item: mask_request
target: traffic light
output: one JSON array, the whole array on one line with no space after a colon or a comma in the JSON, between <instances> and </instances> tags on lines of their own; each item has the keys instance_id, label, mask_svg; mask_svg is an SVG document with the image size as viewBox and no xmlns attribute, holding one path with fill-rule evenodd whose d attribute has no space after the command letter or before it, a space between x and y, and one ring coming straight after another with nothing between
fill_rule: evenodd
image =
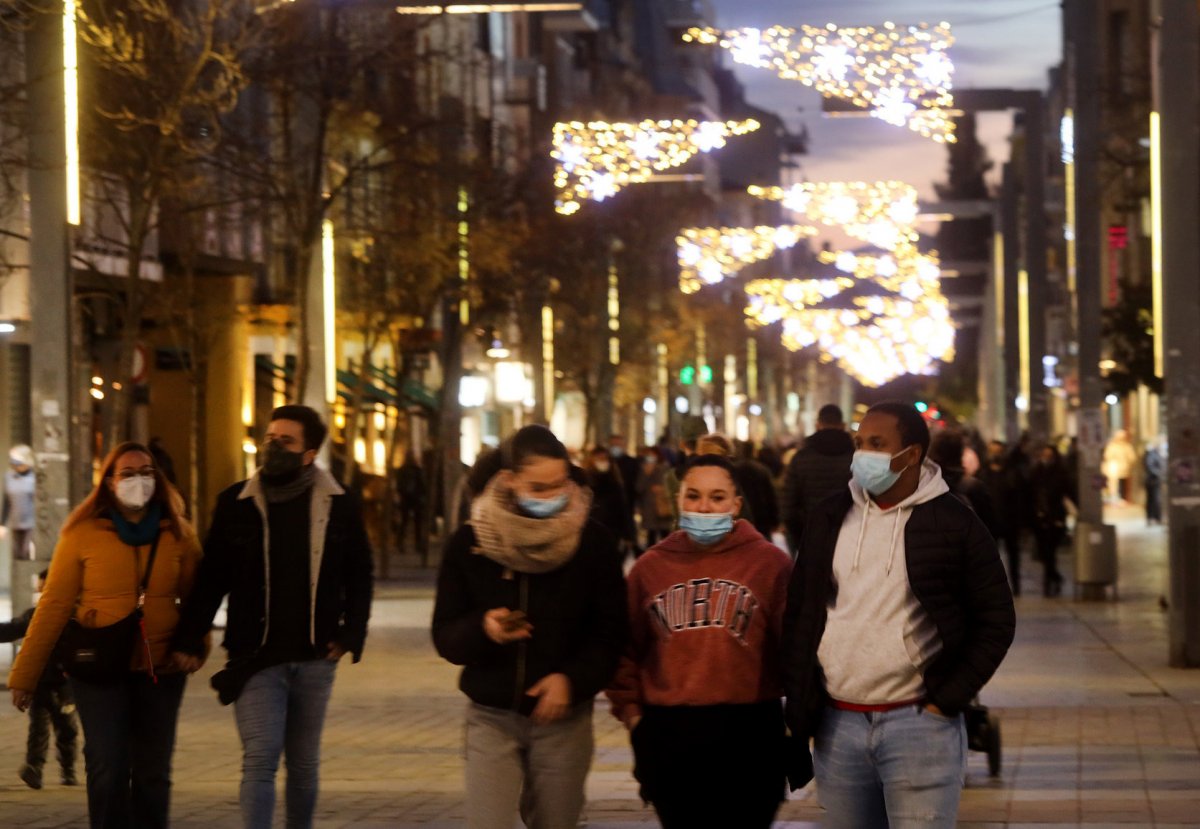
<instances>
[{"instance_id":1,"label":"traffic light","mask_svg":"<svg viewBox=\"0 0 1200 829\"><path fill-rule=\"evenodd\" d=\"M693 385L695 382L695 378L696 372L695 367L689 364L683 367L680 372L679 378L682 385Z\"/></svg>"},{"instance_id":2,"label":"traffic light","mask_svg":"<svg viewBox=\"0 0 1200 829\"><path fill-rule=\"evenodd\" d=\"M713 380L713 368L709 365L703 365L700 370L700 380L702 384L711 384Z\"/></svg>"},{"instance_id":3,"label":"traffic light","mask_svg":"<svg viewBox=\"0 0 1200 829\"><path fill-rule=\"evenodd\" d=\"M929 410L929 406L926 402L922 401L917 401L914 405L917 411L924 414Z\"/></svg>"}]
</instances>

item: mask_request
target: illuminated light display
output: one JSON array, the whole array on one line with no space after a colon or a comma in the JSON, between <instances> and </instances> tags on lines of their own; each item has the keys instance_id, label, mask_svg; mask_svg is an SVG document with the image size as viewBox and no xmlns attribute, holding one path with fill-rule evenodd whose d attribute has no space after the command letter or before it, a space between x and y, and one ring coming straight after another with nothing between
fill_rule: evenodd
<instances>
[{"instance_id":1,"label":"illuminated light display","mask_svg":"<svg viewBox=\"0 0 1200 829\"><path fill-rule=\"evenodd\" d=\"M846 251L823 251L818 254L819 261L833 265L839 270L862 280L871 280L887 290L898 293L906 299L914 300L931 289L936 290L940 282L941 273L940 264L936 253L921 253L912 242L906 242L890 252L858 254Z\"/></svg>"},{"instance_id":2,"label":"illuminated light display","mask_svg":"<svg viewBox=\"0 0 1200 829\"><path fill-rule=\"evenodd\" d=\"M750 281L745 287L748 302L746 313L756 324L769 325L781 321L787 317L836 296L854 284L854 280L847 277L830 279L763 279Z\"/></svg>"},{"instance_id":3,"label":"illuminated light display","mask_svg":"<svg viewBox=\"0 0 1200 829\"><path fill-rule=\"evenodd\" d=\"M787 209L809 221L841 229L851 237L886 250L891 250L906 242L916 242L918 235L915 226L919 214L918 195L915 188L903 182L887 181L883 182L821 182L799 183L787 188L751 185L747 191L750 195L764 200L780 202Z\"/></svg>"},{"instance_id":4,"label":"illuminated light display","mask_svg":"<svg viewBox=\"0 0 1200 829\"><path fill-rule=\"evenodd\" d=\"M705 285L716 284L735 275L750 264L768 259L778 251L792 249L801 239L816 235L816 228L802 225L760 226L752 228L689 228L682 230L677 238L677 254L680 270L680 288L685 293L694 293Z\"/></svg>"},{"instance_id":5,"label":"illuminated light display","mask_svg":"<svg viewBox=\"0 0 1200 829\"><path fill-rule=\"evenodd\" d=\"M901 26L890 22L878 27L801 26L797 29L777 25L765 30L746 28L728 31L693 27L682 36L686 42L717 45L729 51L735 62L775 72L779 77L804 83L827 97L848 101L887 123L902 126L941 143L955 142L953 118L957 116L952 93L953 64L947 53L953 41L948 23Z\"/></svg>"},{"instance_id":6,"label":"illuminated light display","mask_svg":"<svg viewBox=\"0 0 1200 829\"><path fill-rule=\"evenodd\" d=\"M697 154L710 152L725 145L729 138L759 130L760 123L750 118L744 121L646 120L638 123L578 122L561 122L555 125L551 155L555 160L555 185L559 192L555 210L564 215L576 214L585 200L602 201L613 196L627 185L648 181L655 173L683 165Z\"/></svg>"}]
</instances>

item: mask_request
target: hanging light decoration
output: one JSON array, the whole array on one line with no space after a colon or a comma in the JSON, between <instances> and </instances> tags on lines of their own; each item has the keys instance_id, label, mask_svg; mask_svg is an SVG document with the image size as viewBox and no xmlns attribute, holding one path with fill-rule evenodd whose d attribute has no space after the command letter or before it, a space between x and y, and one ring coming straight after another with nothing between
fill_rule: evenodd
<instances>
[{"instance_id":1,"label":"hanging light decoration","mask_svg":"<svg viewBox=\"0 0 1200 829\"><path fill-rule=\"evenodd\" d=\"M906 242L914 242L919 238L915 226L919 212L917 191L912 185L896 181L878 182L819 182L799 183L787 188L752 185L747 190L750 195L765 200L779 202L787 209L809 221L841 229L851 237L886 250L891 250Z\"/></svg>"},{"instance_id":2,"label":"hanging light decoration","mask_svg":"<svg viewBox=\"0 0 1200 829\"><path fill-rule=\"evenodd\" d=\"M771 325L784 319L788 314L802 311L834 297L854 284L854 280L846 276L830 279L760 279L749 282L744 288L748 301L746 313L753 323L760 325Z\"/></svg>"},{"instance_id":3,"label":"hanging light decoration","mask_svg":"<svg viewBox=\"0 0 1200 829\"><path fill-rule=\"evenodd\" d=\"M954 142L954 104L952 90L953 64L946 52L953 43L949 23L902 26L889 22L880 27L802 26L798 29L776 26L768 29L744 28L730 31L693 27L682 36L687 43L715 44L729 51L737 63L775 71L781 78L798 81L813 88L826 97L840 99L867 110L886 123L903 126L941 143Z\"/></svg>"},{"instance_id":4,"label":"hanging light decoration","mask_svg":"<svg viewBox=\"0 0 1200 829\"><path fill-rule=\"evenodd\" d=\"M802 225L762 226L750 228L685 228L677 238L677 254L680 270L680 288L686 294L694 293L705 285L712 285L734 276L750 264L768 259L778 251L792 249L801 239L816 235L816 228Z\"/></svg>"},{"instance_id":5,"label":"hanging light decoration","mask_svg":"<svg viewBox=\"0 0 1200 829\"><path fill-rule=\"evenodd\" d=\"M707 153L724 146L729 138L746 134L760 128L759 122L749 119L743 121L647 120L636 123L581 122L557 123L554 129L552 155L556 162L555 183L559 193L555 208L561 214L570 215L580 210L582 200L603 201L630 184L645 182L656 172L680 166L699 153Z\"/></svg>"},{"instance_id":6,"label":"hanging light decoration","mask_svg":"<svg viewBox=\"0 0 1200 829\"><path fill-rule=\"evenodd\" d=\"M860 280L869 280L889 291L898 293L906 299L914 300L931 290L938 290L941 273L939 260L935 252L921 253L913 242L906 241L890 252L876 253L856 253L848 251L821 251L818 255L818 260L827 264L831 264L839 270Z\"/></svg>"}]
</instances>

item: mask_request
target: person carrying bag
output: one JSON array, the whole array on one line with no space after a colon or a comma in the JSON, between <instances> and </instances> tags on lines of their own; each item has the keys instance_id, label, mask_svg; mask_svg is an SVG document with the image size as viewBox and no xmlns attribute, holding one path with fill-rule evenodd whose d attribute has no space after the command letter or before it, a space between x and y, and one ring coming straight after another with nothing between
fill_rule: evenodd
<instances>
[{"instance_id":1,"label":"person carrying bag","mask_svg":"<svg viewBox=\"0 0 1200 829\"><path fill-rule=\"evenodd\" d=\"M14 706L23 711L29 706L37 681L59 642L84 732L89 821L92 829L158 829L169 825L170 772L178 712L187 677L168 660L168 644L179 619L178 605L189 596L201 555L199 540L184 515L182 498L155 465L148 448L136 443L123 443L105 460L99 484L66 520L51 560L45 590L8 679Z\"/></svg>"}]
</instances>

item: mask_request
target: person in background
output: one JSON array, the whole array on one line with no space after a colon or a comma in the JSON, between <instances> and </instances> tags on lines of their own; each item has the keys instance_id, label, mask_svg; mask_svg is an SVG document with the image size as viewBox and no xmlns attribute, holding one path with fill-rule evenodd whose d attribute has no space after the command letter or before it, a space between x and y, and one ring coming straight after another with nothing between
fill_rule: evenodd
<instances>
[{"instance_id":1,"label":"person in background","mask_svg":"<svg viewBox=\"0 0 1200 829\"><path fill-rule=\"evenodd\" d=\"M1047 598L1061 595L1063 579L1057 567L1057 552L1065 537L1067 513L1066 502L1071 499L1071 487L1057 448L1048 443L1041 448L1031 473L1029 483L1033 504L1033 529L1036 546L1036 558L1043 564L1043 593Z\"/></svg>"},{"instance_id":2,"label":"person in background","mask_svg":"<svg viewBox=\"0 0 1200 829\"><path fill-rule=\"evenodd\" d=\"M1132 495L1130 481L1134 468L1138 461L1137 453L1129 437L1128 430L1118 429L1104 448L1103 455L1104 471L1108 479L1109 498L1113 503L1126 504Z\"/></svg>"},{"instance_id":3,"label":"person in background","mask_svg":"<svg viewBox=\"0 0 1200 829\"><path fill-rule=\"evenodd\" d=\"M0 512L0 537L8 533L11 538L11 554L13 560L31 560L33 556L33 532L35 525L35 497L36 477L33 471L33 452L29 446L21 444L11 447L9 454L9 468L5 474L3 506Z\"/></svg>"},{"instance_id":4,"label":"person in background","mask_svg":"<svg viewBox=\"0 0 1200 829\"><path fill-rule=\"evenodd\" d=\"M178 484L173 460L167 450L161 437L156 436L151 438L147 446L157 466L162 469L164 475L172 485L178 487Z\"/></svg>"},{"instance_id":5,"label":"person in background","mask_svg":"<svg viewBox=\"0 0 1200 829\"><path fill-rule=\"evenodd\" d=\"M1154 524L1162 524L1163 519L1161 491L1166 469L1166 461L1157 441L1153 441L1147 445L1143 460L1145 496L1145 510L1147 526Z\"/></svg>"},{"instance_id":6,"label":"person in background","mask_svg":"<svg viewBox=\"0 0 1200 829\"><path fill-rule=\"evenodd\" d=\"M633 519L632 506L626 499L624 482L609 453L604 447L596 446L587 457L584 468L587 484L592 492L591 519L608 530L617 540L622 552L636 543L636 526Z\"/></svg>"},{"instance_id":7,"label":"person in background","mask_svg":"<svg viewBox=\"0 0 1200 829\"><path fill-rule=\"evenodd\" d=\"M846 430L842 410L834 404L828 404L819 409L816 430L793 455L787 466L782 503L783 520L793 553L797 550L802 535L807 514L821 501L844 490L850 478L850 464L854 452L852 439Z\"/></svg>"},{"instance_id":8,"label":"person in background","mask_svg":"<svg viewBox=\"0 0 1200 829\"><path fill-rule=\"evenodd\" d=\"M945 428L932 438L928 453L929 460L938 465L951 492L961 498L975 511L994 538L997 538L996 509L987 485L978 479L967 474L962 464L965 456L966 447L963 434L955 428Z\"/></svg>"},{"instance_id":9,"label":"person in background","mask_svg":"<svg viewBox=\"0 0 1200 829\"><path fill-rule=\"evenodd\" d=\"M789 591L783 629L782 664L792 745L789 779L796 789L815 777L824 814L823 825L838 829L916 825L941 829L955 827L966 767L967 736L962 713L1001 664L1015 635L1015 608L995 544L979 517L950 491L937 466L926 459L930 438L927 422L911 404L896 401L877 404L867 411L856 433L851 482L845 492L821 503L807 519Z\"/></svg>"},{"instance_id":10,"label":"person in background","mask_svg":"<svg viewBox=\"0 0 1200 829\"><path fill-rule=\"evenodd\" d=\"M732 459L738 485L747 508L746 518L752 522L761 535L770 542L780 525L779 499L774 480L768 467L754 459L754 448L752 443L737 441L735 445L735 454Z\"/></svg>"},{"instance_id":11,"label":"person in background","mask_svg":"<svg viewBox=\"0 0 1200 829\"><path fill-rule=\"evenodd\" d=\"M530 829L575 829L583 808L585 782L593 755L593 697L610 682L629 636L625 589L615 536L589 519L591 492L573 480L567 450L549 429L534 425L521 429L501 446L502 467L472 504L471 519L447 541L439 571L431 634L439 656L463 668L459 685L469 699L465 732L466 818L468 829L510 829L518 812Z\"/></svg>"},{"instance_id":12,"label":"person in background","mask_svg":"<svg viewBox=\"0 0 1200 829\"><path fill-rule=\"evenodd\" d=\"M406 450L403 464L394 471L394 482L397 500L397 513L393 518L397 528L396 542L399 549L403 550L410 524L413 529L415 550L424 557L428 544L428 536L424 524L427 490L424 472L417 459L416 453L411 447Z\"/></svg>"},{"instance_id":13,"label":"person in background","mask_svg":"<svg viewBox=\"0 0 1200 829\"><path fill-rule=\"evenodd\" d=\"M142 626L130 645L129 670L111 682L96 682L74 677L69 681L83 730L88 812L92 829L165 829L169 824L171 768L179 709L187 677L168 658L168 645L179 621L179 603L189 598L201 555L199 541L184 515L182 498L157 467L147 446L129 442L118 445L102 463L98 485L67 519L52 556L45 587L8 679L14 705L23 712L30 707L46 667L55 657L56 646L70 618L86 628L106 627L124 620L142 605ZM207 652L202 641L197 650L197 668ZM148 576L143 603L139 587Z\"/></svg>"},{"instance_id":14,"label":"person in background","mask_svg":"<svg viewBox=\"0 0 1200 829\"><path fill-rule=\"evenodd\" d=\"M216 611L228 595L228 609L224 645L230 660L213 682L223 704L234 703L236 723L243 749L239 799L246 829L270 829L276 802L275 778L281 755L286 756L286 824L295 829L312 827L319 790L320 740L338 662L349 653L357 664L365 644L373 590L372 557L359 502L314 462L328 432L316 410L290 404L273 410L259 457L262 465L251 478L227 488L218 497L196 585L172 642L173 658L182 669L193 673Z\"/></svg>"},{"instance_id":15,"label":"person in background","mask_svg":"<svg viewBox=\"0 0 1200 829\"><path fill-rule=\"evenodd\" d=\"M737 518L742 502L730 460L716 455L697 455L685 470L680 498L681 528L641 556L629 574L628 593L632 639L614 680L607 691L614 716L629 729L635 756L635 773L644 800L652 803L665 829L704 827L769 828L785 794L785 738L780 697L779 642L791 560L746 521Z\"/></svg>"},{"instance_id":16,"label":"person in background","mask_svg":"<svg viewBox=\"0 0 1200 829\"><path fill-rule=\"evenodd\" d=\"M1021 551L1020 547L1021 505L1024 494L1013 467L1009 464L1005 444L997 439L988 443L983 464L976 477L986 488L993 507L993 524L989 528L994 538L1004 544L1011 588L1014 596L1021 596Z\"/></svg>"},{"instance_id":17,"label":"person in background","mask_svg":"<svg viewBox=\"0 0 1200 829\"><path fill-rule=\"evenodd\" d=\"M621 481L626 505L632 515L637 499L638 478L641 466L641 462L638 457L630 455L627 450L626 440L623 436L614 434L610 436L608 450L613 466Z\"/></svg>"},{"instance_id":18,"label":"person in background","mask_svg":"<svg viewBox=\"0 0 1200 829\"><path fill-rule=\"evenodd\" d=\"M665 480L668 470L654 447L644 447L641 452L642 466L638 480L638 501L642 528L646 535L645 547L650 548L674 529L674 515L670 502Z\"/></svg>"},{"instance_id":19,"label":"person in background","mask_svg":"<svg viewBox=\"0 0 1200 829\"><path fill-rule=\"evenodd\" d=\"M77 750L78 726L75 714L75 705L61 661L56 653L47 662L39 679L29 709L30 718L25 761L18 773L22 781L32 789L41 789L50 736L53 730L62 784L69 786L77 785L75 766ZM26 636L38 600L45 587L48 571L44 570L38 574L33 606L18 618L0 624L0 642L14 642Z\"/></svg>"}]
</instances>

